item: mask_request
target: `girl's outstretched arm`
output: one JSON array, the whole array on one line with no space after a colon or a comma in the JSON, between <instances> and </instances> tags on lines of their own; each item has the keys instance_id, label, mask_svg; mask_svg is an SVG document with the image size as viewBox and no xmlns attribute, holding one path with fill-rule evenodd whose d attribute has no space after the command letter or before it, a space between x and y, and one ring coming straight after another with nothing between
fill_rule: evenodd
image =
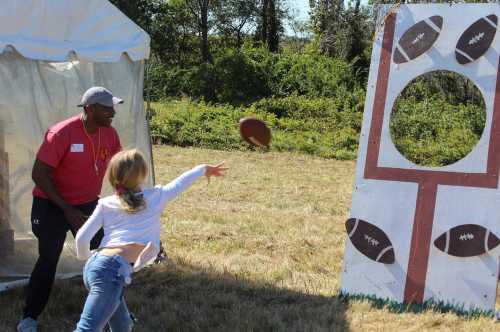
<instances>
[{"instance_id":1,"label":"girl's outstretched arm","mask_svg":"<svg viewBox=\"0 0 500 332\"><path fill-rule=\"evenodd\" d=\"M223 167L224 163L225 162L221 162L221 163L211 166L213 165L206 165L206 168L205 175L207 178L208 182L210 182L210 178L213 176L218 177L224 176L224 174L223 172L228 169L227 167Z\"/></svg>"},{"instance_id":2,"label":"girl's outstretched arm","mask_svg":"<svg viewBox=\"0 0 500 332\"><path fill-rule=\"evenodd\" d=\"M223 163L214 166L203 164L195 167L189 171L184 173L171 182L166 185L160 187L162 192L162 200L163 204L165 204L177 196L192 185L198 178L204 175L209 179L213 176L223 176L223 172L228 168L222 167Z\"/></svg>"}]
</instances>

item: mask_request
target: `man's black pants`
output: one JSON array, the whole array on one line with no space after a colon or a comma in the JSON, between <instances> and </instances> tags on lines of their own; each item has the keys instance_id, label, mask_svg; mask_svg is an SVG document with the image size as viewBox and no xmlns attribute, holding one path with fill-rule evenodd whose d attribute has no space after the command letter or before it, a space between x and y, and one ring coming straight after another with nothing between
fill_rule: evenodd
<instances>
[{"instance_id":1,"label":"man's black pants","mask_svg":"<svg viewBox=\"0 0 500 332\"><path fill-rule=\"evenodd\" d=\"M75 237L75 232L65 218L63 211L57 206L47 199L34 197L31 214L32 231L38 240L39 257L32 272L26 292L26 302L23 314L24 318L29 317L36 319L40 315L47 303L54 281L57 265L66 237L67 232L71 231ZM85 204L74 206L86 215L91 215L97 204L97 200ZM90 249L94 249L98 247L103 236L103 230L101 229L92 240Z\"/></svg>"}]
</instances>

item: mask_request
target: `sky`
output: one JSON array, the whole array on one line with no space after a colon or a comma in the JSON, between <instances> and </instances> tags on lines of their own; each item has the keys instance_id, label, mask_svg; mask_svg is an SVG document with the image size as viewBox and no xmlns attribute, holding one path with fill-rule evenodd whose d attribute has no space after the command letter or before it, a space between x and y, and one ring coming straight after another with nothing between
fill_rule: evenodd
<instances>
[{"instance_id":1,"label":"sky","mask_svg":"<svg viewBox=\"0 0 500 332\"><path fill-rule=\"evenodd\" d=\"M309 18L309 11L310 9L309 4L309 0L286 0L287 3L290 8L290 9L295 10L297 14L297 18L301 21L307 21ZM286 34L291 35L293 34L291 29L290 27L286 27ZM362 5L363 4L367 4L368 0L361 0ZM344 0L344 1L346 5L350 1L348 0Z\"/></svg>"},{"instance_id":2,"label":"sky","mask_svg":"<svg viewBox=\"0 0 500 332\"><path fill-rule=\"evenodd\" d=\"M298 11L299 16L298 17L302 20L307 20L309 17L308 13L309 9L309 0L287 0L287 2L290 6L291 7L297 9ZM362 0L361 3L366 5L367 1L368 0ZM348 2L348 0L345 0L346 5Z\"/></svg>"},{"instance_id":3,"label":"sky","mask_svg":"<svg viewBox=\"0 0 500 332\"><path fill-rule=\"evenodd\" d=\"M299 16L297 17L301 20L307 20L309 17L308 10L309 12L309 0L287 0L288 3L290 7L296 10L297 10Z\"/></svg>"},{"instance_id":4,"label":"sky","mask_svg":"<svg viewBox=\"0 0 500 332\"><path fill-rule=\"evenodd\" d=\"M309 0L286 0L286 2L288 6L292 11L296 13L296 18L301 21L308 21L309 19ZM285 34L290 36L294 36L293 29L288 25L290 24L285 24Z\"/></svg>"}]
</instances>

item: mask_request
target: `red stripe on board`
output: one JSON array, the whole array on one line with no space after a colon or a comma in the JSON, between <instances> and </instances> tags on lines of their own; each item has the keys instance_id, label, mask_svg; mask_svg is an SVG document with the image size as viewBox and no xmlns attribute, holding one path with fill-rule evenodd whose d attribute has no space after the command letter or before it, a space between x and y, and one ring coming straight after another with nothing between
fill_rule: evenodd
<instances>
[{"instance_id":1,"label":"red stripe on board","mask_svg":"<svg viewBox=\"0 0 500 332\"><path fill-rule=\"evenodd\" d=\"M487 170L487 174L495 175L498 183L498 178L500 167L500 71L497 67L497 77L495 95L493 108L492 125L490 135L489 149L488 153ZM500 58L499 63L500 65Z\"/></svg>"},{"instance_id":2,"label":"red stripe on board","mask_svg":"<svg viewBox=\"0 0 500 332\"><path fill-rule=\"evenodd\" d=\"M434 183L444 185L491 188L497 188L498 179L498 175L477 173L465 173L441 171L404 169L400 168L378 167L373 172L372 170L370 179L422 183Z\"/></svg>"},{"instance_id":3,"label":"red stripe on board","mask_svg":"<svg viewBox=\"0 0 500 332\"><path fill-rule=\"evenodd\" d=\"M495 299L497 299L499 294L498 289L499 291L500 285L500 255L498 258L497 264L498 262L498 270L497 281L497 285L495 293ZM496 310L500 310L500 308L496 305ZM500 304L500 303L497 302L499 301L495 301L496 303L497 304Z\"/></svg>"},{"instance_id":4,"label":"red stripe on board","mask_svg":"<svg viewBox=\"0 0 500 332\"><path fill-rule=\"evenodd\" d=\"M376 169L379 155L380 141L385 106L387 94L387 89L389 77L393 42L396 18L396 13L390 13L385 20L385 27L383 39L376 87L374 99L374 103L367 149L367 154L365 168L365 178L371 178L374 170Z\"/></svg>"},{"instance_id":5,"label":"red stripe on board","mask_svg":"<svg viewBox=\"0 0 500 332\"><path fill-rule=\"evenodd\" d=\"M404 295L404 303L421 303L423 302L430 249L437 190L437 185L433 183L424 183L419 185L412 235Z\"/></svg>"}]
</instances>

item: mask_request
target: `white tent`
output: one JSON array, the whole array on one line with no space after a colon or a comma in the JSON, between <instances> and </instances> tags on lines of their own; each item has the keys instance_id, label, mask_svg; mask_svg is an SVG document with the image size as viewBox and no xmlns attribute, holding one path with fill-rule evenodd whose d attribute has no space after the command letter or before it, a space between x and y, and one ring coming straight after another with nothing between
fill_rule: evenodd
<instances>
[{"instance_id":1,"label":"white tent","mask_svg":"<svg viewBox=\"0 0 500 332\"><path fill-rule=\"evenodd\" d=\"M76 106L85 90L93 85L104 86L125 100L125 104L116 106L117 113L113 125L117 129L124 147L137 147L143 151L152 165L149 132L144 110L143 85L145 62L149 55L149 36L109 2L104 0L1 0L0 5L0 290L25 282L37 257L37 242L31 233L30 214L33 184L31 178L31 169L37 152L47 128L58 121L81 112ZM58 276L80 273L82 264L74 259L72 237L68 236L67 244L60 261Z\"/></svg>"}]
</instances>

